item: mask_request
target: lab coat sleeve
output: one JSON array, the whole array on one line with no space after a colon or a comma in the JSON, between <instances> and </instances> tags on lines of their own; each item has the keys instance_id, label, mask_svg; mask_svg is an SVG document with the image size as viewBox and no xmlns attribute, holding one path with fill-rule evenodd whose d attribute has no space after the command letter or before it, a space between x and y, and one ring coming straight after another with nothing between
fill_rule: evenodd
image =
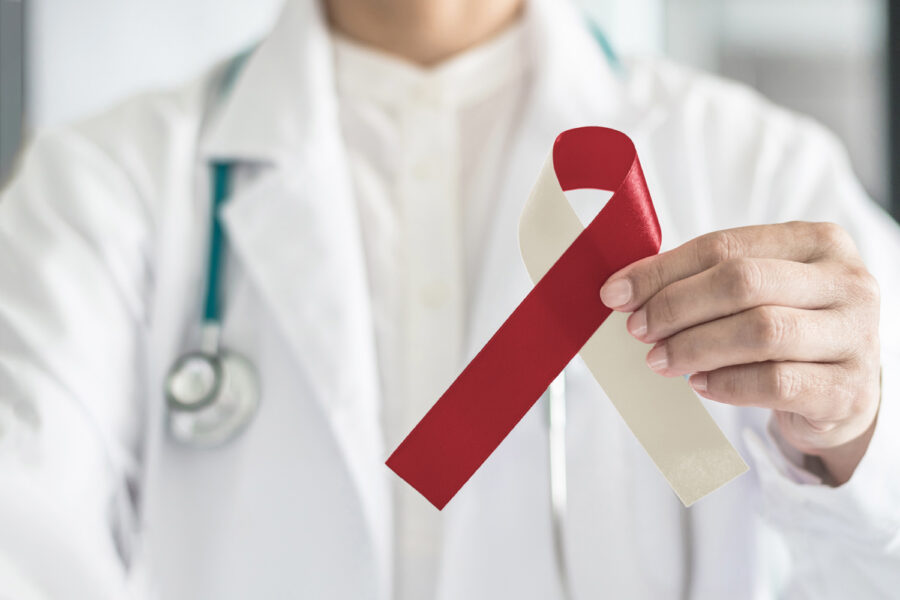
<instances>
[{"instance_id":1,"label":"lab coat sleeve","mask_svg":"<svg viewBox=\"0 0 900 600\"><path fill-rule=\"evenodd\" d=\"M883 371L881 405L874 436L864 458L847 484L834 488L822 484L816 476L803 469L803 457L782 443L771 420L767 432L746 432L745 439L750 450L763 493L765 516L783 535L791 550L793 565L787 597L807 599L894 598L900 589L900 227L869 199L854 176L844 151L831 135L810 121L795 119L779 154L770 164L778 165L768 183L770 202L765 220L773 223L792 220L829 221L842 225L853 237L869 269L879 282L881 293L880 335Z\"/></svg>"},{"instance_id":2,"label":"lab coat sleeve","mask_svg":"<svg viewBox=\"0 0 900 600\"><path fill-rule=\"evenodd\" d=\"M0 575L0 597L16 597L28 589L29 597L122 598L131 532L132 495L140 421L141 336L145 325L144 298L149 279L149 218L132 182L111 156L74 129L46 135L31 146L20 171L0 198Z\"/></svg>"}]
</instances>

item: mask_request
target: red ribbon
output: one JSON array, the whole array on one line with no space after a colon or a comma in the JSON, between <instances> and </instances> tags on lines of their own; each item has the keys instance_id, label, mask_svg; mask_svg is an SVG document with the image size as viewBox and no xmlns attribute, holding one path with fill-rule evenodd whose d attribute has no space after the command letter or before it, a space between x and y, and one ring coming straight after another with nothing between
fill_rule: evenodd
<instances>
[{"instance_id":1,"label":"red ribbon","mask_svg":"<svg viewBox=\"0 0 900 600\"><path fill-rule=\"evenodd\" d=\"M591 188L614 192L612 198L548 271L389 458L385 464L427 498L441 510L491 454L610 314L611 310L600 301L599 289L609 276L630 263L660 251L661 232L633 143L625 134L608 128L586 127L565 131L555 139L552 156L555 173L563 190Z\"/></svg>"}]
</instances>

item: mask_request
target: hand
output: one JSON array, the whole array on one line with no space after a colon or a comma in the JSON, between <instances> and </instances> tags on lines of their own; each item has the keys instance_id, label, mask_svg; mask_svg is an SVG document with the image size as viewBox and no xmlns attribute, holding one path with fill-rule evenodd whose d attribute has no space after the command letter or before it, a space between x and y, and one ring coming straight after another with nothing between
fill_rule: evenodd
<instances>
[{"instance_id":1,"label":"hand","mask_svg":"<svg viewBox=\"0 0 900 600\"><path fill-rule=\"evenodd\" d=\"M794 222L725 230L701 236L673 250L635 262L610 277L600 291L604 304L618 311L634 312L628 319L628 330L639 340L655 344L646 358L651 369L665 376L692 374L689 381L698 395L727 404L772 408L783 439L801 452L821 460L830 483L838 485L848 480L865 452L874 427L880 395L880 364L878 335L879 293L875 279L868 273L849 235L835 224Z\"/></svg>"}]
</instances>

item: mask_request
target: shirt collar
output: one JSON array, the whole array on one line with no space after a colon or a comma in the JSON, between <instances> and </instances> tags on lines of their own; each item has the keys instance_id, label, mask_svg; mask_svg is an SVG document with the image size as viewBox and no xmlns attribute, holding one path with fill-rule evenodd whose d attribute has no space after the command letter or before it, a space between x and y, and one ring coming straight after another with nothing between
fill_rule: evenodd
<instances>
[{"instance_id":1,"label":"shirt collar","mask_svg":"<svg viewBox=\"0 0 900 600\"><path fill-rule=\"evenodd\" d=\"M520 77L527 68L530 61L526 40L525 26L520 19L489 40L466 50L434 66L422 67L399 57L359 43L339 34L333 34L337 89L340 96L371 101L390 106L417 104L435 105L450 109L456 109L477 103Z\"/></svg>"}]
</instances>

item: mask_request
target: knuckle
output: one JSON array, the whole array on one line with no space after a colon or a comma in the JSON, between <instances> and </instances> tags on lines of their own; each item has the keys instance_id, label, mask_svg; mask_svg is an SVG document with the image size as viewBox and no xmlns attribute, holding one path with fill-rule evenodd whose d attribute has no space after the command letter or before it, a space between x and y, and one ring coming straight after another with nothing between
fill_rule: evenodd
<instances>
[{"instance_id":1,"label":"knuckle","mask_svg":"<svg viewBox=\"0 0 900 600\"><path fill-rule=\"evenodd\" d=\"M824 249L829 250L845 251L854 247L853 241L845 229L833 222L820 222L812 224L817 244Z\"/></svg>"},{"instance_id":2,"label":"knuckle","mask_svg":"<svg viewBox=\"0 0 900 600\"><path fill-rule=\"evenodd\" d=\"M662 325L672 325L677 319L678 312L675 306L674 300L670 291L666 288L654 297L648 305L647 316L647 320L648 328L656 328Z\"/></svg>"},{"instance_id":3,"label":"knuckle","mask_svg":"<svg viewBox=\"0 0 900 600\"><path fill-rule=\"evenodd\" d=\"M646 279L638 287L640 288L642 284L645 289L639 289L639 292L643 294L650 294L662 289L664 287L666 279L662 266L657 260L651 263L652 267L648 270Z\"/></svg>"},{"instance_id":4,"label":"knuckle","mask_svg":"<svg viewBox=\"0 0 900 600\"><path fill-rule=\"evenodd\" d=\"M853 295L856 300L867 302L879 302L880 298L880 288L877 280L863 265L856 265L850 268L849 278L850 278Z\"/></svg>"},{"instance_id":5,"label":"knuckle","mask_svg":"<svg viewBox=\"0 0 900 600\"><path fill-rule=\"evenodd\" d=\"M677 369L682 369L688 366L696 363L700 353L700 347L692 340L690 336L680 335L675 335L666 342L667 357L670 368Z\"/></svg>"},{"instance_id":6,"label":"knuckle","mask_svg":"<svg viewBox=\"0 0 900 600\"><path fill-rule=\"evenodd\" d=\"M865 267L861 262L855 262L842 265L835 275L834 280L834 290L835 304L842 309L842 314L859 321L860 325L868 324L877 327L881 301L880 287L878 281Z\"/></svg>"},{"instance_id":7,"label":"knuckle","mask_svg":"<svg viewBox=\"0 0 900 600\"><path fill-rule=\"evenodd\" d=\"M742 304L752 301L757 297L762 286L762 274L757 262L744 258L729 259L722 264L721 278L724 291L730 299Z\"/></svg>"},{"instance_id":8,"label":"knuckle","mask_svg":"<svg viewBox=\"0 0 900 600\"><path fill-rule=\"evenodd\" d=\"M809 377L805 384L809 395L816 400L807 407L804 412L807 417L816 421L831 422L840 421L848 418L853 414L856 397L855 391L858 383L852 373L846 366L835 365L829 367L824 371Z\"/></svg>"},{"instance_id":9,"label":"knuckle","mask_svg":"<svg viewBox=\"0 0 900 600\"><path fill-rule=\"evenodd\" d=\"M847 235L844 229L839 225L833 222L820 222L815 224L819 233L821 239L826 242L841 243L846 240Z\"/></svg>"},{"instance_id":10,"label":"knuckle","mask_svg":"<svg viewBox=\"0 0 900 600\"><path fill-rule=\"evenodd\" d=\"M797 369L785 363L772 363L768 369L767 386L769 395L782 404L789 404L797 400L803 388L804 384L802 373Z\"/></svg>"},{"instance_id":11,"label":"knuckle","mask_svg":"<svg viewBox=\"0 0 900 600\"><path fill-rule=\"evenodd\" d=\"M840 372L834 376L834 381L829 387L834 395L834 405L832 418L838 420L848 419L859 415L864 407L864 404L857 401L858 397L854 391L862 387L858 377L852 377L844 371L840 370Z\"/></svg>"},{"instance_id":12,"label":"knuckle","mask_svg":"<svg viewBox=\"0 0 900 600\"><path fill-rule=\"evenodd\" d=\"M751 311L749 322L749 340L755 347L768 348L780 346L789 335L790 321L774 307L762 306Z\"/></svg>"},{"instance_id":13,"label":"knuckle","mask_svg":"<svg viewBox=\"0 0 900 600\"><path fill-rule=\"evenodd\" d=\"M877 360L869 360L849 361L832 369L833 374L829 386L836 391L839 402L836 418L841 419L852 419L871 412L873 407L877 409L881 386L879 374L881 363Z\"/></svg>"},{"instance_id":14,"label":"knuckle","mask_svg":"<svg viewBox=\"0 0 900 600\"><path fill-rule=\"evenodd\" d=\"M698 239L697 249L699 254L698 261L702 266L707 267L723 262L736 255L737 253L736 247L737 243L734 235L726 231L718 231L705 235Z\"/></svg>"},{"instance_id":15,"label":"knuckle","mask_svg":"<svg viewBox=\"0 0 900 600\"><path fill-rule=\"evenodd\" d=\"M725 397L730 398L737 397L741 392L743 387L740 382L738 372L734 369L724 369L717 378L719 379L719 387ZM713 380L712 376L709 380Z\"/></svg>"},{"instance_id":16,"label":"knuckle","mask_svg":"<svg viewBox=\"0 0 900 600\"><path fill-rule=\"evenodd\" d=\"M633 287L633 296L632 301L638 301L642 304L655 295L663 286L665 282L665 275L662 268L657 261L648 261L632 271L629 277L631 283Z\"/></svg>"}]
</instances>

